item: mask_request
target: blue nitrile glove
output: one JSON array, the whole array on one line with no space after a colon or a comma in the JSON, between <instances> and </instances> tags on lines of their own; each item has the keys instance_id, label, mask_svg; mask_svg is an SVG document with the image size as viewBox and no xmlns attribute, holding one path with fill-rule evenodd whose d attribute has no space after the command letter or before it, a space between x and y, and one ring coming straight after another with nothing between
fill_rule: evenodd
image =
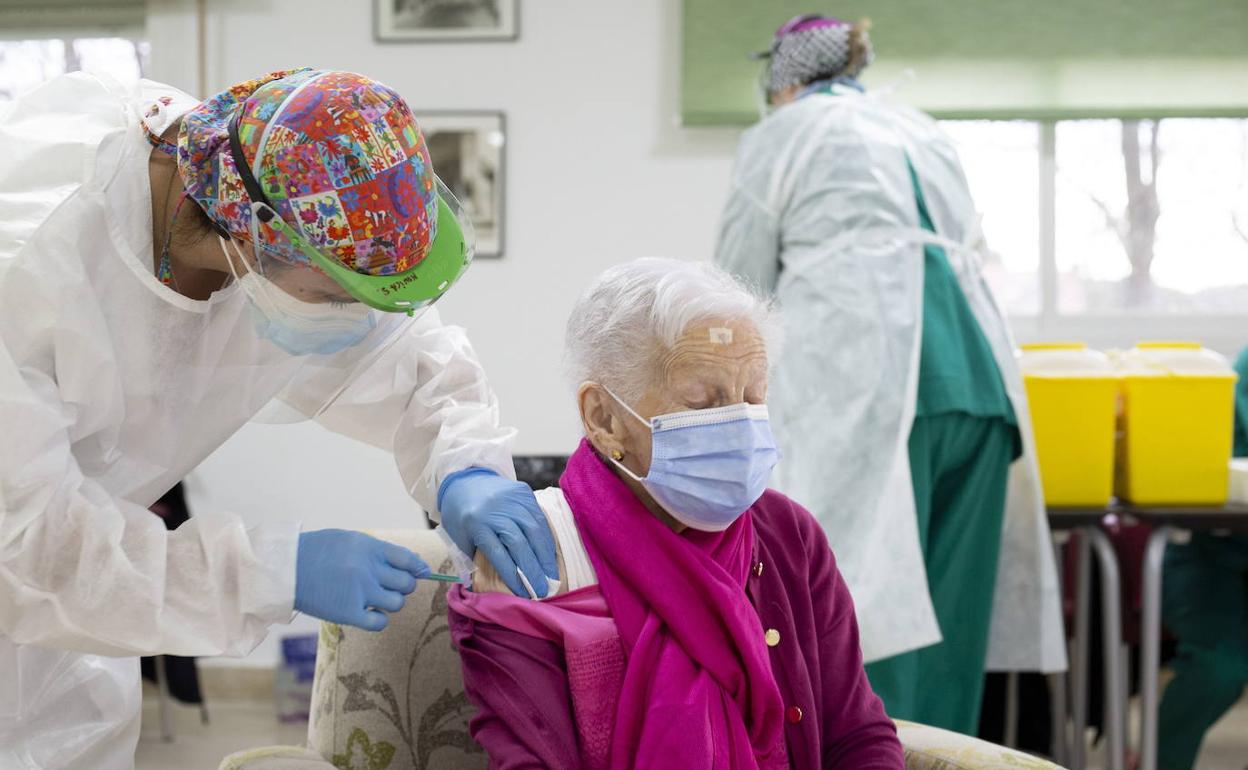
<instances>
[{"instance_id":1,"label":"blue nitrile glove","mask_svg":"<svg viewBox=\"0 0 1248 770\"><path fill-rule=\"evenodd\" d=\"M545 597L549 591L545 577L559 579L555 545L548 523L531 489L524 483L508 479L489 469L473 467L454 473L445 478L439 490L438 503L443 526L459 548L471 557L478 548L482 550L510 590L519 597L530 597L517 575L517 568L523 571L539 597Z\"/></svg>"},{"instance_id":2,"label":"blue nitrile glove","mask_svg":"<svg viewBox=\"0 0 1248 770\"><path fill-rule=\"evenodd\" d=\"M431 570L421 558L406 548L355 531L326 529L301 533L298 539L294 609L322 620L359 627L371 631L381 631L388 623L387 613L397 612L403 607L406 595L415 590L417 579L431 574Z\"/></svg>"}]
</instances>

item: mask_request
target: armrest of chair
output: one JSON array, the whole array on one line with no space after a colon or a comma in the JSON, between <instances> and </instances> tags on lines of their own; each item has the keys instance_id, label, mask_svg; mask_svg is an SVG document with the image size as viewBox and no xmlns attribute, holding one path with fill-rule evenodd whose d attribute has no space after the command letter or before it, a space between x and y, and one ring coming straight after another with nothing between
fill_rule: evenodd
<instances>
[{"instance_id":1,"label":"armrest of chair","mask_svg":"<svg viewBox=\"0 0 1248 770\"><path fill-rule=\"evenodd\" d=\"M304 747L284 746L273 746L240 751L225 757L217 770L335 770L335 766L316 752Z\"/></svg>"},{"instance_id":2,"label":"armrest of chair","mask_svg":"<svg viewBox=\"0 0 1248 770\"><path fill-rule=\"evenodd\" d=\"M907 770L1062 770L1059 766L1047 760L954 732L918 724L901 721L896 721L899 736L905 752Z\"/></svg>"}]
</instances>

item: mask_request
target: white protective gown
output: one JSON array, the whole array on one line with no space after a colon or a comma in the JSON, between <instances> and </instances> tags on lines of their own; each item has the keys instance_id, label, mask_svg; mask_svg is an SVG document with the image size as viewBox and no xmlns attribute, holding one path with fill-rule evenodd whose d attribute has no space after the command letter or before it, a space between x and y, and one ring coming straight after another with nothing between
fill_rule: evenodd
<instances>
[{"instance_id":1,"label":"white protective gown","mask_svg":"<svg viewBox=\"0 0 1248 770\"><path fill-rule=\"evenodd\" d=\"M139 722L139 655L162 653L200 656L247 653L264 637L270 624L292 618L298 522L250 524L230 513L201 511L173 533L146 508L272 401L353 437L392 451L415 502L433 511L437 484L449 473L473 464L514 476L510 455L512 432L499 426L496 402L462 329L442 325L433 309L413 321L388 315L365 343L335 356L292 357L254 334L248 300L235 283L199 302L161 286L154 276L148 144L138 122L158 96L170 98L152 118L157 133L196 103L182 92L149 82L133 93L105 80L80 74L55 79L0 113L0 769L112 770L132 767ZM298 483L298 467L280 483Z\"/></svg>"},{"instance_id":2,"label":"white protective gown","mask_svg":"<svg viewBox=\"0 0 1248 770\"><path fill-rule=\"evenodd\" d=\"M1011 468L987 664L990 670L1063 670L1065 657L1058 588L1023 385L1014 357L1014 343L980 273L982 241L978 219L953 145L926 114L838 85L831 94L812 94L778 110L744 134L716 257L718 263L777 299L785 333L784 347L774 366L769 401L776 437L785 455L772 479L776 487L808 507L824 526L856 603L865 660L878 660L940 641L919 541L908 455L908 437L915 413L923 300L923 242L943 245L968 302L990 344L1021 427L1025 453ZM915 166L938 236L922 231L905 155Z\"/></svg>"}]
</instances>

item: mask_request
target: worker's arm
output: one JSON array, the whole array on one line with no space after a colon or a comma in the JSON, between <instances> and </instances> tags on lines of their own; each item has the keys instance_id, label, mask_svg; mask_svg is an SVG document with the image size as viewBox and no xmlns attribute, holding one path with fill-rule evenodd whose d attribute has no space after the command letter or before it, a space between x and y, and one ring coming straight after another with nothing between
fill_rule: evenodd
<instances>
[{"instance_id":1,"label":"worker's arm","mask_svg":"<svg viewBox=\"0 0 1248 770\"><path fill-rule=\"evenodd\" d=\"M161 653L192 655L246 654L264 637L270 624L291 618L295 581L298 524L245 525L236 515L198 515L170 533L160 518L141 506L116 497L82 471L71 451L70 431L74 426L75 406L61 397L52 364L40 369L39 363L75 353L52 344L46 356L25 355L20 367L8 347L0 340L0 524L0 633L18 643L44 645L108 655L143 655Z\"/></svg>"},{"instance_id":2,"label":"worker's arm","mask_svg":"<svg viewBox=\"0 0 1248 770\"><path fill-rule=\"evenodd\" d=\"M719 235L714 259L717 264L746 283L763 297L774 293L780 270L780 225L778 212L772 211L764 197L767 186L765 171L760 165L760 161L751 157L753 143L747 135L735 164L730 192L721 220Z\"/></svg>"},{"instance_id":3,"label":"worker's arm","mask_svg":"<svg viewBox=\"0 0 1248 770\"><path fill-rule=\"evenodd\" d=\"M82 469L72 449L75 443L117 447L121 421L142 420L150 405L127 400L116 379L118 353L98 331L108 323L83 275L68 262L49 261L46 243L36 255L24 254L53 214L80 204L74 197L106 163L98 161L107 137L136 129L113 86L83 72L52 79L0 111L0 299L0 634L14 641L102 654L129 655L161 653L192 655L245 654L263 638L270 623L290 619L294 597L298 527L296 523L247 526L237 516L201 514L169 533L160 517L110 491L146 482L170 462L170 457L93 452L98 464ZM94 239L108 239L107 222L92 220L89 206L79 228L51 225L54 249L83 250L82 260L115 258L111 252L93 252ZM156 338L151 329L133 328L135 346ZM159 444L177 452L176 435ZM0 681L0 692L7 694L13 683Z\"/></svg>"},{"instance_id":4,"label":"worker's arm","mask_svg":"<svg viewBox=\"0 0 1248 770\"><path fill-rule=\"evenodd\" d=\"M409 494L435 519L443 523L456 546L469 556L482 549L516 595L528 596L516 573L519 568L525 572L539 596L547 595L546 576L558 579L553 538L530 489L516 480L510 449L515 430L499 426L498 403L462 328L443 325L432 307L402 332L402 336L335 398L329 407L321 410L327 392L297 379L281 398L335 431L392 451Z\"/></svg>"},{"instance_id":5,"label":"worker's arm","mask_svg":"<svg viewBox=\"0 0 1248 770\"><path fill-rule=\"evenodd\" d=\"M515 430L500 426L498 402L462 327L443 325L436 310L431 307L401 332L401 336L322 411L323 403L333 392L311 380L297 380L281 395L281 399L336 432L393 452L404 482L414 499L434 517L438 519L438 490L450 474L472 467L486 468L508 479L516 478L510 452Z\"/></svg>"}]
</instances>

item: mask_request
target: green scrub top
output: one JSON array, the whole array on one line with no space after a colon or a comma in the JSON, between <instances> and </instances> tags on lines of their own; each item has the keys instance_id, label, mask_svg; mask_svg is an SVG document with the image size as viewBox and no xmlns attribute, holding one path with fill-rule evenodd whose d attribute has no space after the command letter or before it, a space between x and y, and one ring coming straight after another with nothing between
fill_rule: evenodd
<instances>
[{"instance_id":1,"label":"green scrub top","mask_svg":"<svg viewBox=\"0 0 1248 770\"><path fill-rule=\"evenodd\" d=\"M1233 455L1238 458L1248 456L1248 349L1244 349L1238 356L1234 364L1234 368L1239 378L1236 386Z\"/></svg>"},{"instance_id":2,"label":"green scrub top","mask_svg":"<svg viewBox=\"0 0 1248 770\"><path fill-rule=\"evenodd\" d=\"M986 418L1001 418L1011 425L1017 425L1017 419L1007 394L991 348L969 306L943 248L933 244L924 245L924 274L923 317L916 418L958 412ZM922 229L936 233L913 165L907 160Z\"/></svg>"}]
</instances>

